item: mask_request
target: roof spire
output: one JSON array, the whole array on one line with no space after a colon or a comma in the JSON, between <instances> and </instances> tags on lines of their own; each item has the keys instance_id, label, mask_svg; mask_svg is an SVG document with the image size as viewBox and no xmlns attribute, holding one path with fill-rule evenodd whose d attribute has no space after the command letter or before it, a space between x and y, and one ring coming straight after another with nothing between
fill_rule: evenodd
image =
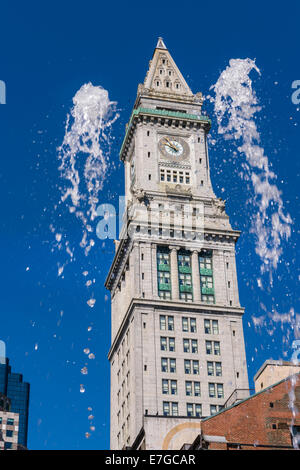
<instances>
[{"instance_id":1,"label":"roof spire","mask_svg":"<svg viewBox=\"0 0 300 470\"><path fill-rule=\"evenodd\" d=\"M153 54L152 60L150 61L149 68L144 81L144 87L155 93L174 96L183 95L193 97L193 94L169 52L162 38L160 36Z\"/></svg>"},{"instance_id":2,"label":"roof spire","mask_svg":"<svg viewBox=\"0 0 300 470\"><path fill-rule=\"evenodd\" d=\"M162 37L159 37L158 40L156 47L156 49L163 49L167 50L167 47L165 45Z\"/></svg>"}]
</instances>

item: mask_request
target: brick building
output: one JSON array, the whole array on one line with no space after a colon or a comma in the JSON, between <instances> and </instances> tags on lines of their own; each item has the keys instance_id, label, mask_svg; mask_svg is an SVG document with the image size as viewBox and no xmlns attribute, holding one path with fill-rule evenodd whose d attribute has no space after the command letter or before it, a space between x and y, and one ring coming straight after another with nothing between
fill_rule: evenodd
<instances>
[{"instance_id":1,"label":"brick building","mask_svg":"<svg viewBox=\"0 0 300 470\"><path fill-rule=\"evenodd\" d=\"M191 446L185 445L183 448L193 450L199 449L218 450L254 450L291 449L299 448L300 442L300 400L300 374L298 373L276 383L212 416L205 418L201 421L201 431Z\"/></svg>"}]
</instances>

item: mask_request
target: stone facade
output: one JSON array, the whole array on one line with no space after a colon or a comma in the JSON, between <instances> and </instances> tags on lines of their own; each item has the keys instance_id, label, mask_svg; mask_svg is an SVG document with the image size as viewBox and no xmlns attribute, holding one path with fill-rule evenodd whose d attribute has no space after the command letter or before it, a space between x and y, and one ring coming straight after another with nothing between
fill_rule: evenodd
<instances>
[{"instance_id":1,"label":"stone facade","mask_svg":"<svg viewBox=\"0 0 300 470\"><path fill-rule=\"evenodd\" d=\"M291 362L279 360L266 360L254 377L255 392L258 392L289 376L300 372L300 364Z\"/></svg>"},{"instance_id":2,"label":"stone facade","mask_svg":"<svg viewBox=\"0 0 300 470\"><path fill-rule=\"evenodd\" d=\"M239 302L235 257L235 245L240 233L233 229L225 212L225 202L215 196L210 180L207 137L210 127L210 119L202 113L202 95L192 93L163 42L159 39L143 85L139 85L137 97L120 152L125 168L125 185L126 207L120 239L116 244L116 253L105 285L111 292L111 305L112 343L109 355L111 366L111 449L131 447L142 430L145 434L143 444L146 449L161 448L173 420L184 424L197 417L206 416L218 410L235 389L248 389L248 380L242 322L243 309ZM160 417L164 424L157 433L150 432L154 417Z\"/></svg>"}]
</instances>

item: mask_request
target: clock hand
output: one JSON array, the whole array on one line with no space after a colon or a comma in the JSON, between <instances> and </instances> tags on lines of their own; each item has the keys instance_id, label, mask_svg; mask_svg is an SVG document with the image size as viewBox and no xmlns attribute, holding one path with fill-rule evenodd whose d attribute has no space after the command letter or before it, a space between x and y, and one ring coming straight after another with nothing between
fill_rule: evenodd
<instances>
[{"instance_id":1,"label":"clock hand","mask_svg":"<svg viewBox=\"0 0 300 470\"><path fill-rule=\"evenodd\" d=\"M165 137L165 138L168 142L171 147L175 148L174 144L171 142L169 138Z\"/></svg>"},{"instance_id":2,"label":"clock hand","mask_svg":"<svg viewBox=\"0 0 300 470\"><path fill-rule=\"evenodd\" d=\"M177 147L173 146L175 145L173 144L172 143L168 138L166 138L167 142L164 144L167 145L172 148L177 152L178 151Z\"/></svg>"}]
</instances>

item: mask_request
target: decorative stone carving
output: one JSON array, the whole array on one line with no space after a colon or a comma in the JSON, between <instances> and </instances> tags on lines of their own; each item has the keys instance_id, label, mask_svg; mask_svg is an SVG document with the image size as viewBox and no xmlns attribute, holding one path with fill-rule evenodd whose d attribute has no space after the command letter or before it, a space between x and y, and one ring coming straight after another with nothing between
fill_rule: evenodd
<instances>
[{"instance_id":1,"label":"decorative stone carving","mask_svg":"<svg viewBox=\"0 0 300 470\"><path fill-rule=\"evenodd\" d=\"M165 185L165 189L167 193L172 194L170 193L177 194L183 194L189 196L193 195L192 194L191 189L190 187L185 189L185 188L181 187L183 186L179 184L171 186L169 185Z\"/></svg>"},{"instance_id":2,"label":"decorative stone carving","mask_svg":"<svg viewBox=\"0 0 300 470\"><path fill-rule=\"evenodd\" d=\"M213 199L213 205L216 215L224 215L225 213L225 205L226 201L221 199L222 198L215 198L217 199Z\"/></svg>"},{"instance_id":3,"label":"decorative stone carving","mask_svg":"<svg viewBox=\"0 0 300 470\"><path fill-rule=\"evenodd\" d=\"M136 198L139 202L143 202L145 197L145 192L143 190L134 188L133 191L133 193Z\"/></svg>"}]
</instances>

